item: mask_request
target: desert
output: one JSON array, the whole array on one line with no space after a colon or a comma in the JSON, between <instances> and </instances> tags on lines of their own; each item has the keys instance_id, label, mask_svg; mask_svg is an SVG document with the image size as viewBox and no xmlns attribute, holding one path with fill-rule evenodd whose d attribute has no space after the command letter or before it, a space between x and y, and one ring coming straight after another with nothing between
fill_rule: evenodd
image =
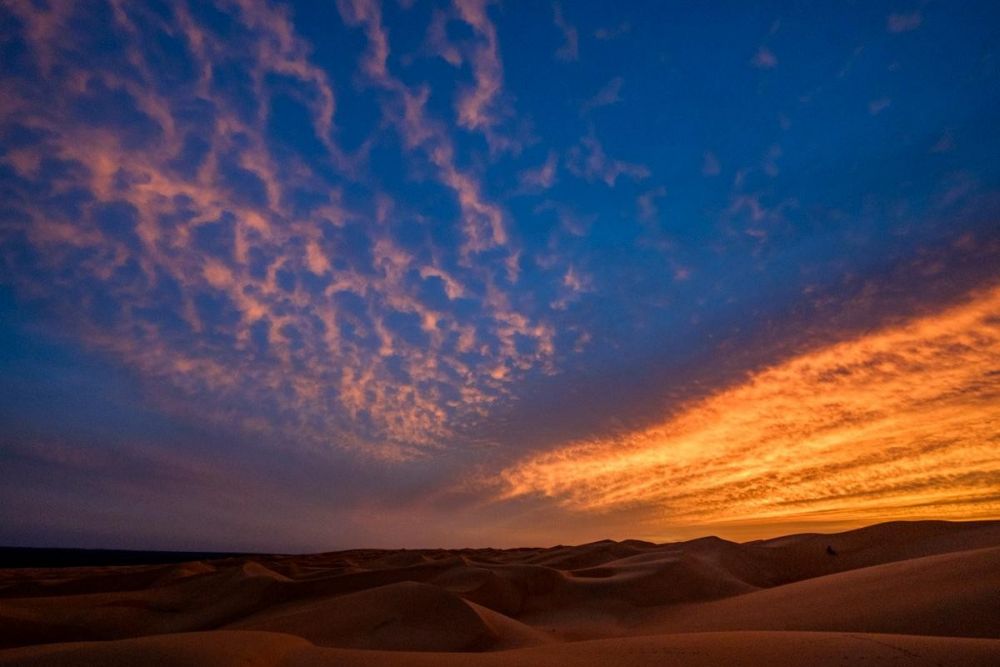
<instances>
[{"instance_id":1,"label":"desert","mask_svg":"<svg viewBox=\"0 0 1000 667\"><path fill-rule=\"evenodd\" d=\"M843 665L991 665L1000 655L1000 521L938 522L891 522L835 534L800 534L739 544L713 537L660 545L631 539L546 548L429 550L357 550L308 555L252 555L167 564L3 569L0 581L0 665L340 665Z\"/></svg>"},{"instance_id":2,"label":"desert","mask_svg":"<svg viewBox=\"0 0 1000 667\"><path fill-rule=\"evenodd\" d=\"M0 0L0 667L511 667L1000 666L1000 0L871 0L844 2L629 0Z\"/></svg>"}]
</instances>

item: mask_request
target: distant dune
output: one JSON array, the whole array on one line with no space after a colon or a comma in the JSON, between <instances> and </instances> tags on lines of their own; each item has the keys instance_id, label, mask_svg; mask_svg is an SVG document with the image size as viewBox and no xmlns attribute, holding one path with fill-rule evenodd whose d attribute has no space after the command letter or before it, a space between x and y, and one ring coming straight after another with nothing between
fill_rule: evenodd
<instances>
[{"instance_id":1,"label":"distant dune","mask_svg":"<svg viewBox=\"0 0 1000 667\"><path fill-rule=\"evenodd\" d=\"M804 534L742 544L711 538L659 545L633 540L541 549L361 550L301 556L244 556L176 563L0 570L0 665L272 665L292 666L329 665L811 665L1000 665L1000 521L981 522L897 522L832 535Z\"/></svg>"}]
</instances>

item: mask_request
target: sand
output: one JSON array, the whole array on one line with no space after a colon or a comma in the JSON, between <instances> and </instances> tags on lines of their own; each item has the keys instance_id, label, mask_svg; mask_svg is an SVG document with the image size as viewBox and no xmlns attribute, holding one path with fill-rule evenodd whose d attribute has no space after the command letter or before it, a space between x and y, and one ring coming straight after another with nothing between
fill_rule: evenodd
<instances>
[{"instance_id":1,"label":"sand","mask_svg":"<svg viewBox=\"0 0 1000 667\"><path fill-rule=\"evenodd\" d=\"M839 665L860 662L867 665L1000 665L1000 521L890 523L833 535L796 535L742 544L711 538L659 545L638 541L604 541L580 546L506 550L360 550L302 556L258 556L162 565L0 570L0 665L383 665Z\"/></svg>"}]
</instances>

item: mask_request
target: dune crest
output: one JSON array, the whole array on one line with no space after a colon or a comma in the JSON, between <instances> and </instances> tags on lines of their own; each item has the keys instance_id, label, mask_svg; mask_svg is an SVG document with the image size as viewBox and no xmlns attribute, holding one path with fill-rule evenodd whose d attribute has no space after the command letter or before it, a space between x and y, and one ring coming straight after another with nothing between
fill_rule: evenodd
<instances>
[{"instance_id":1,"label":"dune crest","mask_svg":"<svg viewBox=\"0 0 1000 667\"><path fill-rule=\"evenodd\" d=\"M301 556L257 556L161 565L0 570L0 665L100 664L317 665L480 664L484 665L615 664L651 664L659 654L677 657L673 664L840 664L838 660L863 658L870 664L995 664L1000 652L1000 521L963 522L895 522L831 535L803 534L741 544L710 538L660 545L634 540L535 549L359 550Z\"/></svg>"}]
</instances>

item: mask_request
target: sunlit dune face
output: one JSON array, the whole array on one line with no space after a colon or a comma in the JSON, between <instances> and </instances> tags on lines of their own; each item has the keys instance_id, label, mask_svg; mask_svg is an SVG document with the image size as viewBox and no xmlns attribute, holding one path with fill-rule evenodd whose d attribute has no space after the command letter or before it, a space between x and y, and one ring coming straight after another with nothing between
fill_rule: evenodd
<instances>
[{"instance_id":1,"label":"sunlit dune face","mask_svg":"<svg viewBox=\"0 0 1000 667\"><path fill-rule=\"evenodd\" d=\"M740 384L688 406L654 426L617 437L571 443L555 451L525 460L503 472L506 498L534 495L551 498L567 509L583 512L633 511L642 516L654 515L662 527L720 523L764 525L814 519L826 521L871 521L906 517L971 518L1000 515L1000 288L992 288L961 306L799 356L757 373Z\"/></svg>"}]
</instances>

